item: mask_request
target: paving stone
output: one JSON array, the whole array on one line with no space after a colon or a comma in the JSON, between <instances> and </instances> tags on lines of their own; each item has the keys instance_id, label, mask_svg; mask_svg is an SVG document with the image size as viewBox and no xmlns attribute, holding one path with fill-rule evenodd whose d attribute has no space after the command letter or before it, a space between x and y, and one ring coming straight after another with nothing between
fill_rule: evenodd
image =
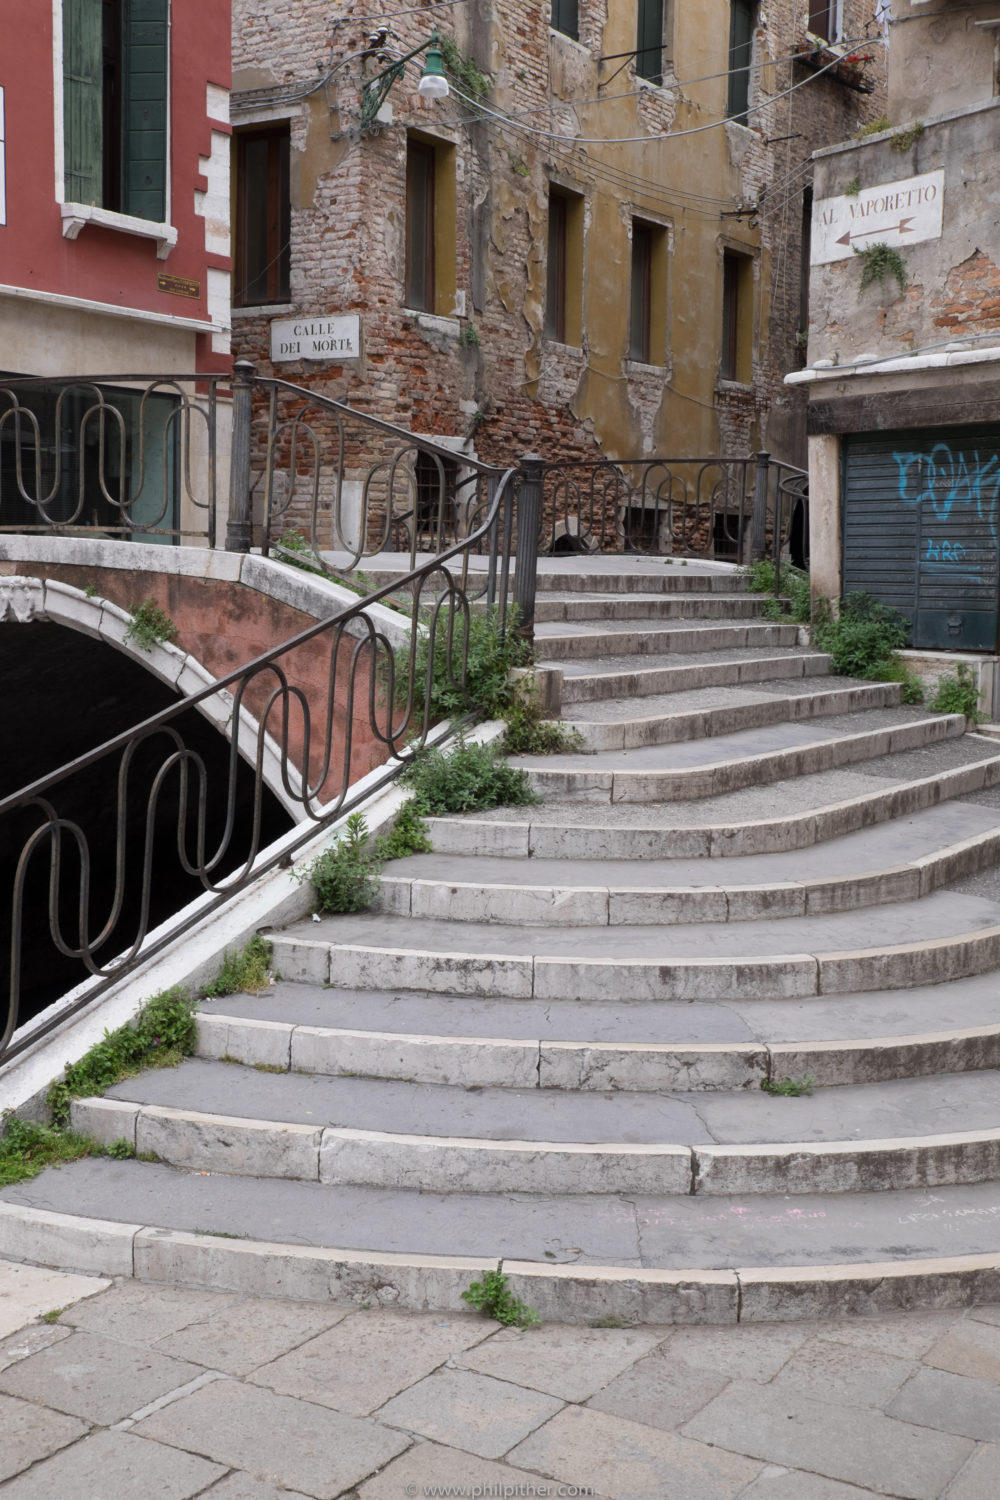
<instances>
[{"instance_id":1,"label":"paving stone","mask_svg":"<svg viewBox=\"0 0 1000 1500\"><path fill-rule=\"evenodd\" d=\"M489 1326L473 1316L410 1313L392 1310L358 1311L342 1323L256 1371L253 1381L281 1392L360 1416L370 1413L406 1387L425 1376L448 1359L486 1336Z\"/></svg>"},{"instance_id":2,"label":"paving stone","mask_svg":"<svg viewBox=\"0 0 1000 1500\"><path fill-rule=\"evenodd\" d=\"M81 1330L0 1373L0 1389L51 1405L55 1408L103 1424L113 1423L200 1375L199 1367Z\"/></svg>"},{"instance_id":3,"label":"paving stone","mask_svg":"<svg viewBox=\"0 0 1000 1500\"><path fill-rule=\"evenodd\" d=\"M427 1377L392 1399L377 1414L381 1421L490 1459L501 1456L559 1410L562 1403L555 1398L474 1372L461 1370L442 1370Z\"/></svg>"},{"instance_id":4,"label":"paving stone","mask_svg":"<svg viewBox=\"0 0 1000 1500\"><path fill-rule=\"evenodd\" d=\"M913 1311L896 1317L885 1319L859 1319L838 1322L818 1328L817 1334L819 1338L845 1344L860 1349L868 1349L906 1359L918 1359L962 1317L954 1312L927 1312Z\"/></svg>"},{"instance_id":5,"label":"paving stone","mask_svg":"<svg viewBox=\"0 0 1000 1500\"><path fill-rule=\"evenodd\" d=\"M0 1395L0 1431L3 1435L0 1445L0 1480L8 1478L78 1439L88 1431L87 1425L77 1419L32 1403Z\"/></svg>"},{"instance_id":6,"label":"paving stone","mask_svg":"<svg viewBox=\"0 0 1000 1500\"><path fill-rule=\"evenodd\" d=\"M970 1310L968 1316L970 1320L979 1321L996 1325L1000 1325L1000 1307L983 1306Z\"/></svg>"},{"instance_id":7,"label":"paving stone","mask_svg":"<svg viewBox=\"0 0 1000 1500\"><path fill-rule=\"evenodd\" d=\"M760 1466L741 1457L589 1407L569 1407L507 1455L510 1461L548 1474L566 1486L591 1487L614 1500L649 1500L653 1496L690 1500L727 1500L740 1494L760 1470Z\"/></svg>"},{"instance_id":8,"label":"paving stone","mask_svg":"<svg viewBox=\"0 0 1000 1500\"><path fill-rule=\"evenodd\" d=\"M71 1274L43 1267L0 1260L0 1339L16 1331L35 1318L57 1307L66 1307L82 1298L90 1296L110 1286L108 1279Z\"/></svg>"},{"instance_id":9,"label":"paving stone","mask_svg":"<svg viewBox=\"0 0 1000 1500\"><path fill-rule=\"evenodd\" d=\"M244 1375L309 1340L350 1315L351 1308L334 1304L302 1303L266 1298L247 1298L158 1341L155 1350L235 1375Z\"/></svg>"},{"instance_id":10,"label":"paving stone","mask_svg":"<svg viewBox=\"0 0 1000 1500\"><path fill-rule=\"evenodd\" d=\"M723 1390L728 1382L728 1377L718 1372L709 1372L687 1364L662 1350L641 1360L595 1395L587 1405L591 1407L665 1430L675 1430Z\"/></svg>"},{"instance_id":11,"label":"paving stone","mask_svg":"<svg viewBox=\"0 0 1000 1500\"><path fill-rule=\"evenodd\" d=\"M994 1443L981 1445L947 1491L947 1500L995 1500L1000 1493L1000 1446Z\"/></svg>"},{"instance_id":12,"label":"paving stone","mask_svg":"<svg viewBox=\"0 0 1000 1500\"><path fill-rule=\"evenodd\" d=\"M310 1500L299 1491L292 1491L242 1471L235 1471L211 1489L204 1500Z\"/></svg>"},{"instance_id":13,"label":"paving stone","mask_svg":"<svg viewBox=\"0 0 1000 1500\"><path fill-rule=\"evenodd\" d=\"M764 1382L770 1380L801 1345L811 1336L811 1325L770 1323L729 1327L680 1329L671 1334L663 1347L667 1356L698 1368L717 1372L731 1379L737 1374L742 1378Z\"/></svg>"},{"instance_id":14,"label":"paving stone","mask_svg":"<svg viewBox=\"0 0 1000 1500\"><path fill-rule=\"evenodd\" d=\"M450 1492L457 1494L463 1489L467 1496L527 1496L544 1494L538 1475L430 1442L419 1442L379 1473L359 1487L358 1500L404 1500L404 1496L430 1495L434 1486L443 1494ZM594 1500L608 1500L594 1490ZM210 1500L216 1500L214 1491Z\"/></svg>"},{"instance_id":15,"label":"paving stone","mask_svg":"<svg viewBox=\"0 0 1000 1500\"><path fill-rule=\"evenodd\" d=\"M923 1362L935 1368L978 1379L1000 1383L1000 1327L989 1323L968 1319L957 1323L924 1355Z\"/></svg>"},{"instance_id":16,"label":"paving stone","mask_svg":"<svg viewBox=\"0 0 1000 1500\"><path fill-rule=\"evenodd\" d=\"M0 1371L72 1335L72 1329L55 1324L37 1324L28 1326L0 1341Z\"/></svg>"},{"instance_id":17,"label":"paving stone","mask_svg":"<svg viewBox=\"0 0 1000 1500\"><path fill-rule=\"evenodd\" d=\"M872 1500L872 1491L799 1470L792 1470L771 1464L746 1490L739 1500Z\"/></svg>"},{"instance_id":18,"label":"paving stone","mask_svg":"<svg viewBox=\"0 0 1000 1500\"><path fill-rule=\"evenodd\" d=\"M224 1474L224 1468L195 1455L143 1440L130 1434L112 1431L95 1433L11 1481L3 1490L4 1500L188 1500Z\"/></svg>"},{"instance_id":19,"label":"paving stone","mask_svg":"<svg viewBox=\"0 0 1000 1500\"><path fill-rule=\"evenodd\" d=\"M248 1470L257 1477L322 1500L332 1500L407 1448L409 1439L359 1419L230 1380L218 1379L139 1422L133 1432L180 1448L193 1450L230 1467Z\"/></svg>"},{"instance_id":20,"label":"paving stone","mask_svg":"<svg viewBox=\"0 0 1000 1500\"><path fill-rule=\"evenodd\" d=\"M584 1401L662 1341L662 1330L581 1328L555 1323L528 1330L505 1329L453 1361L456 1365L548 1393L569 1401Z\"/></svg>"},{"instance_id":21,"label":"paving stone","mask_svg":"<svg viewBox=\"0 0 1000 1500\"><path fill-rule=\"evenodd\" d=\"M983 1440L995 1439L1000 1432L1000 1388L991 1382L973 1379L941 1370L923 1368L913 1377L886 1408L888 1415L940 1431Z\"/></svg>"},{"instance_id":22,"label":"paving stone","mask_svg":"<svg viewBox=\"0 0 1000 1500\"><path fill-rule=\"evenodd\" d=\"M237 1300L236 1295L169 1285L161 1285L125 1280L99 1296L72 1308L63 1315L63 1321L82 1329L129 1341L150 1343L233 1305Z\"/></svg>"},{"instance_id":23,"label":"paving stone","mask_svg":"<svg viewBox=\"0 0 1000 1500\"><path fill-rule=\"evenodd\" d=\"M966 1438L943 1434L856 1407L846 1407L802 1397L794 1393L737 1379L684 1427L685 1434L720 1447L883 1491L906 1500L936 1500L949 1479L956 1473L973 1449ZM738 1356L734 1356L734 1368L739 1368Z\"/></svg>"},{"instance_id":24,"label":"paving stone","mask_svg":"<svg viewBox=\"0 0 1000 1500\"><path fill-rule=\"evenodd\" d=\"M882 1408L918 1367L911 1361L818 1339L810 1342L794 1354L773 1380L775 1388L798 1392L800 1395L843 1405Z\"/></svg>"}]
</instances>

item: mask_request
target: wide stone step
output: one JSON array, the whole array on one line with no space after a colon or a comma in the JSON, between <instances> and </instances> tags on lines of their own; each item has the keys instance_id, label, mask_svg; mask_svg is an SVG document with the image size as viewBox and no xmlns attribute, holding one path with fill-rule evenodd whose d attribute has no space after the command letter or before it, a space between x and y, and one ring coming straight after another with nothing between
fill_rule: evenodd
<instances>
[{"instance_id":1,"label":"wide stone step","mask_svg":"<svg viewBox=\"0 0 1000 1500\"><path fill-rule=\"evenodd\" d=\"M778 724L856 713L899 705L901 688L895 683L872 683L838 679L820 686L794 679L777 681L765 688L742 686L695 689L648 697L639 705L626 697L568 710L564 717L583 737L587 750L598 752L716 737Z\"/></svg>"},{"instance_id":2,"label":"wide stone step","mask_svg":"<svg viewBox=\"0 0 1000 1500\"><path fill-rule=\"evenodd\" d=\"M1000 1067L1000 1023L996 1015L995 977L991 974L906 994L905 1002L888 994L794 1003L743 1002L740 1015L735 1004L545 1002L327 991L314 986L281 984L256 997L236 996L203 1007L198 1019L198 1056L272 1070L482 1087L651 1092L743 1089L791 1078L811 1078L817 1088Z\"/></svg>"},{"instance_id":3,"label":"wide stone step","mask_svg":"<svg viewBox=\"0 0 1000 1500\"><path fill-rule=\"evenodd\" d=\"M871 709L857 714L833 715L818 722L787 722L712 737L616 751L512 757L512 762L528 771L534 788L545 796L571 796L597 802L658 802L697 799L836 768L962 736L967 723L963 715L927 715L911 708Z\"/></svg>"},{"instance_id":4,"label":"wide stone step","mask_svg":"<svg viewBox=\"0 0 1000 1500\"><path fill-rule=\"evenodd\" d=\"M952 804L842 837L821 846L788 854L747 855L721 865L699 858L644 861L523 858L483 855L425 854L394 861L382 873L375 909L391 915L493 923L599 925L753 920L768 917L821 914L915 899L1000 863L1000 814L994 809Z\"/></svg>"},{"instance_id":5,"label":"wide stone step","mask_svg":"<svg viewBox=\"0 0 1000 1500\"><path fill-rule=\"evenodd\" d=\"M702 625L694 621L650 621L621 621L616 629L613 621L601 622L578 621L571 632L562 624L539 624L535 632L535 642L541 660L558 664L565 660L627 655L658 656L674 652L722 651L731 648L794 646L798 644L799 626L792 624L780 624L755 621L723 620Z\"/></svg>"},{"instance_id":6,"label":"wide stone step","mask_svg":"<svg viewBox=\"0 0 1000 1500\"><path fill-rule=\"evenodd\" d=\"M285 979L365 989L399 988L515 998L648 999L790 998L871 989L893 989L963 977L1000 966L1000 901L942 891L928 897L875 910L738 922L625 927L500 925L396 917L387 932L385 918L375 913L295 924L273 937L275 966Z\"/></svg>"},{"instance_id":7,"label":"wide stone step","mask_svg":"<svg viewBox=\"0 0 1000 1500\"><path fill-rule=\"evenodd\" d=\"M0 1192L0 1254L94 1272L268 1295L461 1310L461 1292L502 1254L514 1291L547 1319L660 1323L728 1323L880 1313L924 1302L937 1307L996 1301L1000 1190L995 1182L927 1189L798 1196L791 1202L783 1195L637 1197L597 1193L554 1198L521 1194L429 1193L202 1174L157 1164L84 1159Z\"/></svg>"},{"instance_id":8,"label":"wide stone step","mask_svg":"<svg viewBox=\"0 0 1000 1500\"><path fill-rule=\"evenodd\" d=\"M767 600L759 594L741 593L633 593L625 597L591 593L563 593L539 594L536 600L535 626L557 622L603 621L612 622L645 620L656 621L671 619L693 621L725 619L744 620L761 618Z\"/></svg>"},{"instance_id":9,"label":"wide stone step","mask_svg":"<svg viewBox=\"0 0 1000 1500\"><path fill-rule=\"evenodd\" d=\"M443 854L479 853L506 857L640 859L728 857L800 849L956 799L972 797L1000 807L1000 760L995 743L974 734L854 763L850 767L809 774L689 802L669 802L656 805L620 802L597 809L579 801L548 798L536 811L517 806L457 817L437 817L429 820L434 850Z\"/></svg>"},{"instance_id":10,"label":"wide stone step","mask_svg":"<svg viewBox=\"0 0 1000 1500\"><path fill-rule=\"evenodd\" d=\"M803 647L772 649L748 648L702 653L679 653L663 657L616 656L597 660L564 660L557 664L562 673L562 702L565 706L602 701L609 698L643 697L693 689L736 685L769 680L829 675L830 657ZM539 667L557 665L542 658Z\"/></svg>"},{"instance_id":11,"label":"wide stone step","mask_svg":"<svg viewBox=\"0 0 1000 1500\"><path fill-rule=\"evenodd\" d=\"M309 1181L450 1191L560 1193L596 1191L707 1195L873 1191L994 1180L1000 1173L1000 1073L994 1070L849 1086L800 1097L776 1097L760 1092L593 1092L441 1086L406 1081L267 1072L192 1058L173 1070L157 1070L113 1087L105 1097L73 1102L71 1126L105 1144L122 1140L173 1165L227 1174L288 1177Z\"/></svg>"}]
</instances>

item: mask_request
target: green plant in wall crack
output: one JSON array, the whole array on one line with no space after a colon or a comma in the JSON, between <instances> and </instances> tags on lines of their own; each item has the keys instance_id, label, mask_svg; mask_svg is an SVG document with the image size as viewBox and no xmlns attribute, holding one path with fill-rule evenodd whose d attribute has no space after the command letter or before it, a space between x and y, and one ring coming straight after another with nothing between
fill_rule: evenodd
<instances>
[{"instance_id":1,"label":"green plant in wall crack","mask_svg":"<svg viewBox=\"0 0 1000 1500\"><path fill-rule=\"evenodd\" d=\"M131 621L125 632L125 640L134 642L140 650L149 651L156 644L175 640L178 634L178 628L171 619L157 604L155 599L150 597L133 609Z\"/></svg>"},{"instance_id":2,"label":"green plant in wall crack","mask_svg":"<svg viewBox=\"0 0 1000 1500\"><path fill-rule=\"evenodd\" d=\"M802 1078L796 1079L786 1077L780 1080L774 1080L766 1079L761 1081L761 1089L770 1095L784 1097L797 1097L813 1095L815 1080L811 1075L807 1075Z\"/></svg>"},{"instance_id":3,"label":"green plant in wall crack","mask_svg":"<svg viewBox=\"0 0 1000 1500\"><path fill-rule=\"evenodd\" d=\"M979 689L976 674L968 663L959 663L954 674L949 673L942 675L938 682L936 693L930 705L932 711L947 714L962 714L974 724L982 723L986 716L979 710Z\"/></svg>"},{"instance_id":4,"label":"green plant in wall crack","mask_svg":"<svg viewBox=\"0 0 1000 1500\"><path fill-rule=\"evenodd\" d=\"M492 87L492 79L482 72L473 62L465 57L451 37L440 36L440 52L445 68L461 91L475 100L486 98Z\"/></svg>"},{"instance_id":5,"label":"green plant in wall crack","mask_svg":"<svg viewBox=\"0 0 1000 1500\"><path fill-rule=\"evenodd\" d=\"M506 1326L528 1328L539 1325L541 1321L535 1310L513 1295L507 1275L503 1271L503 1261L499 1260L495 1271L484 1270L481 1274L481 1280L473 1282L461 1295L462 1299L478 1311Z\"/></svg>"},{"instance_id":6,"label":"green plant in wall crack","mask_svg":"<svg viewBox=\"0 0 1000 1500\"><path fill-rule=\"evenodd\" d=\"M225 952L218 976L201 990L205 998L219 998L238 993L255 993L267 987L271 980L270 966L273 950L272 944L259 935L254 935L242 949Z\"/></svg>"},{"instance_id":7,"label":"green plant in wall crack","mask_svg":"<svg viewBox=\"0 0 1000 1500\"><path fill-rule=\"evenodd\" d=\"M896 281L900 293L904 292L910 283L905 265L898 251L883 242L876 242L863 247L852 246L854 254L860 257L863 263L860 285L862 293L872 282L876 282L885 291L887 277L891 276Z\"/></svg>"},{"instance_id":8,"label":"green plant in wall crack","mask_svg":"<svg viewBox=\"0 0 1000 1500\"><path fill-rule=\"evenodd\" d=\"M466 322L463 326L459 335L458 343L461 348L476 348L480 347L482 341L478 332L474 325Z\"/></svg>"},{"instance_id":9,"label":"green plant in wall crack","mask_svg":"<svg viewBox=\"0 0 1000 1500\"><path fill-rule=\"evenodd\" d=\"M916 121L913 125L907 128L901 129L894 134L890 142L890 149L897 154L904 154L925 134L925 127L922 121Z\"/></svg>"}]
</instances>

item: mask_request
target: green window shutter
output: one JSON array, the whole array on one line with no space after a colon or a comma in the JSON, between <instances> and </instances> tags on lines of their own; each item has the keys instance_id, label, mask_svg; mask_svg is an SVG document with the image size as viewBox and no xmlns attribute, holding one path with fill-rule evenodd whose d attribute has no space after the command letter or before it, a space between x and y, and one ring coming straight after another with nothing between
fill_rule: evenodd
<instances>
[{"instance_id":1,"label":"green window shutter","mask_svg":"<svg viewBox=\"0 0 1000 1500\"><path fill-rule=\"evenodd\" d=\"M87 204L101 204L102 198L102 0L63 0L64 168L66 201Z\"/></svg>"},{"instance_id":2,"label":"green window shutter","mask_svg":"<svg viewBox=\"0 0 1000 1500\"><path fill-rule=\"evenodd\" d=\"M729 66L730 70L727 115L739 123L746 125L750 91L750 68L752 52L754 9L753 0L731 0L731 20Z\"/></svg>"},{"instance_id":3,"label":"green window shutter","mask_svg":"<svg viewBox=\"0 0 1000 1500\"><path fill-rule=\"evenodd\" d=\"M578 0L552 0L551 11L551 27L556 30L574 39L578 38Z\"/></svg>"},{"instance_id":4,"label":"green window shutter","mask_svg":"<svg viewBox=\"0 0 1000 1500\"><path fill-rule=\"evenodd\" d=\"M122 160L123 165L122 210L127 214L163 223L166 215L167 85L168 41L168 0L126 0L123 30L123 57Z\"/></svg>"},{"instance_id":5,"label":"green window shutter","mask_svg":"<svg viewBox=\"0 0 1000 1500\"><path fill-rule=\"evenodd\" d=\"M658 84L662 81L663 13L663 0L638 0L636 72L638 76Z\"/></svg>"}]
</instances>

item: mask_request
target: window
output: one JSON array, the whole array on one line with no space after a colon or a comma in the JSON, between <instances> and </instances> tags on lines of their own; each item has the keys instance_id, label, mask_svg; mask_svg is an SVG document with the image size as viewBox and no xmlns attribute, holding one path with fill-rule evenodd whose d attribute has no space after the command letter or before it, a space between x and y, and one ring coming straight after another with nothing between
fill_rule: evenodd
<instances>
[{"instance_id":1,"label":"window","mask_svg":"<svg viewBox=\"0 0 1000 1500\"><path fill-rule=\"evenodd\" d=\"M830 42L839 40L842 34L842 0L809 0L809 12L808 29L811 34L822 40Z\"/></svg>"},{"instance_id":2,"label":"window","mask_svg":"<svg viewBox=\"0 0 1000 1500\"><path fill-rule=\"evenodd\" d=\"M574 39L578 39L578 0L552 0L551 9L551 28Z\"/></svg>"},{"instance_id":3,"label":"window","mask_svg":"<svg viewBox=\"0 0 1000 1500\"><path fill-rule=\"evenodd\" d=\"M168 0L63 0L64 173L66 202L90 205L159 223L166 219Z\"/></svg>"},{"instance_id":4,"label":"window","mask_svg":"<svg viewBox=\"0 0 1000 1500\"><path fill-rule=\"evenodd\" d=\"M664 0L638 0L637 15L637 47L635 69L637 75L657 85L662 84L663 69L662 64L664 20Z\"/></svg>"},{"instance_id":5,"label":"window","mask_svg":"<svg viewBox=\"0 0 1000 1500\"><path fill-rule=\"evenodd\" d=\"M454 313L456 292L455 249L456 225L454 149L447 143L412 135L407 139L406 182L406 254L404 298L406 307L447 316Z\"/></svg>"},{"instance_id":6,"label":"window","mask_svg":"<svg viewBox=\"0 0 1000 1500\"><path fill-rule=\"evenodd\" d=\"M731 0L731 11L727 116L738 123L746 125L750 94L750 70L752 49L754 11L753 0Z\"/></svg>"},{"instance_id":7,"label":"window","mask_svg":"<svg viewBox=\"0 0 1000 1500\"><path fill-rule=\"evenodd\" d=\"M725 250L723 257L722 347L720 367L721 379L750 384L752 376L753 290L753 262L751 256Z\"/></svg>"},{"instance_id":8,"label":"window","mask_svg":"<svg viewBox=\"0 0 1000 1500\"><path fill-rule=\"evenodd\" d=\"M582 196L551 185L549 192L548 217L548 242L545 323L545 336L559 342L579 346L582 339L582 311L583 201Z\"/></svg>"},{"instance_id":9,"label":"window","mask_svg":"<svg viewBox=\"0 0 1000 1500\"><path fill-rule=\"evenodd\" d=\"M665 364L667 233L662 226L635 219L632 223L628 358L644 363Z\"/></svg>"},{"instance_id":10,"label":"window","mask_svg":"<svg viewBox=\"0 0 1000 1500\"><path fill-rule=\"evenodd\" d=\"M288 301L290 294L290 210L289 177L290 136L287 121L264 128L238 132L235 137L236 165L236 210L234 302L238 307Z\"/></svg>"}]
</instances>

